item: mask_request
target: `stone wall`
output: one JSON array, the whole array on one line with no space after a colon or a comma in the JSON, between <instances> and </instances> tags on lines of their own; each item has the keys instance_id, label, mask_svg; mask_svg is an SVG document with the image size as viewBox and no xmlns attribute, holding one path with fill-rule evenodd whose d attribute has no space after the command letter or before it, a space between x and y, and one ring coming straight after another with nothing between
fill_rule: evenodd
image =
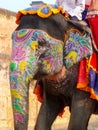
<instances>
[{"instance_id":1,"label":"stone wall","mask_svg":"<svg viewBox=\"0 0 98 130\"><path fill-rule=\"evenodd\" d=\"M15 29L18 26L15 23L15 18L16 14L15 13L4 9L0 9L0 130L5 130L7 127L7 130L10 129L12 130L13 128L13 120L11 104L10 90L9 81L9 67L11 52L11 44L12 42L11 37L12 33ZM33 95L33 87L31 87L30 90L30 117L29 126L32 127L34 126L34 124L36 117L38 113L39 105L40 105L37 101L35 95Z\"/></svg>"},{"instance_id":2,"label":"stone wall","mask_svg":"<svg viewBox=\"0 0 98 130\"><path fill-rule=\"evenodd\" d=\"M15 22L15 13L7 11L8 10L0 9L0 129L6 128L6 127L10 128L13 127L13 120L12 115L11 100L10 96L9 81L9 74L8 76L9 70L9 66L11 51L11 34L15 27L16 27Z\"/></svg>"}]
</instances>

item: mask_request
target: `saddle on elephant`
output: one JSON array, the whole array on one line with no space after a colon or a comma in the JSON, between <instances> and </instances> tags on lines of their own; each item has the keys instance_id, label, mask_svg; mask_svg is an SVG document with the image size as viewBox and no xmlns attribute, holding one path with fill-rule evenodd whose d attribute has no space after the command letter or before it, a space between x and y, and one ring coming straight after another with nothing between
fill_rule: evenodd
<instances>
[{"instance_id":1,"label":"saddle on elephant","mask_svg":"<svg viewBox=\"0 0 98 130\"><path fill-rule=\"evenodd\" d=\"M92 34L92 38L94 47L94 49L97 51L95 52L87 59L82 60L80 63L79 75L78 80L77 88L83 90L83 91L87 91L90 92L90 97L94 99L98 100L98 0L92 0L90 5L88 9L88 12L86 18L88 20Z\"/></svg>"},{"instance_id":2,"label":"saddle on elephant","mask_svg":"<svg viewBox=\"0 0 98 130\"><path fill-rule=\"evenodd\" d=\"M35 4L33 5L32 3L32 7L31 7L18 11L16 18L16 24L19 24L21 16L24 15L31 14L32 15L36 14L40 17L43 18L47 18L52 15L55 14L53 15L60 13L65 16L66 19L69 19L69 16L67 12L62 9L63 8L56 6L58 5L55 5L51 4L53 5L42 3L40 4Z\"/></svg>"}]
</instances>

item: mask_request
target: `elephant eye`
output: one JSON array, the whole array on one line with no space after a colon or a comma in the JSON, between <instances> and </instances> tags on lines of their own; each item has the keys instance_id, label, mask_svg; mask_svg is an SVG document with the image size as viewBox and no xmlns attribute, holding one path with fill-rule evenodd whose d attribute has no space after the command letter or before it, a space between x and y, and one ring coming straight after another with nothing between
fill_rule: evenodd
<instances>
[{"instance_id":1,"label":"elephant eye","mask_svg":"<svg viewBox=\"0 0 98 130\"><path fill-rule=\"evenodd\" d=\"M32 41L36 41L36 38L32 36L31 39Z\"/></svg>"},{"instance_id":2,"label":"elephant eye","mask_svg":"<svg viewBox=\"0 0 98 130\"><path fill-rule=\"evenodd\" d=\"M38 40L39 46L45 46L47 43L48 42L44 39L40 39Z\"/></svg>"}]
</instances>

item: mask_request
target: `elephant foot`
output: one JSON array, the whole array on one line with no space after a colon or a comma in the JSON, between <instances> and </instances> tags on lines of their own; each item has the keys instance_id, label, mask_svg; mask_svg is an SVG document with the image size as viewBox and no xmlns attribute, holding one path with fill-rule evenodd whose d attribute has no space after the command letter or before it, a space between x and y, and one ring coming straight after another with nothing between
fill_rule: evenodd
<instances>
[{"instance_id":1,"label":"elephant foot","mask_svg":"<svg viewBox=\"0 0 98 130\"><path fill-rule=\"evenodd\" d=\"M22 122L19 120L15 119L14 122L14 130L28 130L28 116L26 116L23 118L23 122Z\"/></svg>"}]
</instances>

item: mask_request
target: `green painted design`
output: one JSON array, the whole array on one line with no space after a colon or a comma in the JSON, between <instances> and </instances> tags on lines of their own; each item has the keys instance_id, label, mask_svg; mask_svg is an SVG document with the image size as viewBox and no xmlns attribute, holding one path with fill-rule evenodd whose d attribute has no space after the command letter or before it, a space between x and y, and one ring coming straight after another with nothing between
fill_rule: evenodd
<instances>
[{"instance_id":1,"label":"green painted design","mask_svg":"<svg viewBox=\"0 0 98 130\"><path fill-rule=\"evenodd\" d=\"M26 44L26 46L30 46L31 45L31 41L28 41Z\"/></svg>"},{"instance_id":2,"label":"green painted design","mask_svg":"<svg viewBox=\"0 0 98 130\"><path fill-rule=\"evenodd\" d=\"M10 71L14 72L12 71L14 71L16 67L16 63L14 62L13 64L13 61L10 65Z\"/></svg>"},{"instance_id":3,"label":"green painted design","mask_svg":"<svg viewBox=\"0 0 98 130\"><path fill-rule=\"evenodd\" d=\"M13 104L13 109L19 113L22 113L22 110L21 105L14 103Z\"/></svg>"},{"instance_id":4,"label":"green painted design","mask_svg":"<svg viewBox=\"0 0 98 130\"><path fill-rule=\"evenodd\" d=\"M28 64L31 68L32 66L32 62L28 62Z\"/></svg>"},{"instance_id":5,"label":"green painted design","mask_svg":"<svg viewBox=\"0 0 98 130\"><path fill-rule=\"evenodd\" d=\"M31 57L30 59L31 63L32 61L36 61L36 57Z\"/></svg>"},{"instance_id":6,"label":"green painted design","mask_svg":"<svg viewBox=\"0 0 98 130\"><path fill-rule=\"evenodd\" d=\"M24 82L24 77L22 76L20 76L20 81Z\"/></svg>"},{"instance_id":7,"label":"green painted design","mask_svg":"<svg viewBox=\"0 0 98 130\"><path fill-rule=\"evenodd\" d=\"M84 40L82 40L80 41L82 45L87 46L88 46L87 42Z\"/></svg>"}]
</instances>

